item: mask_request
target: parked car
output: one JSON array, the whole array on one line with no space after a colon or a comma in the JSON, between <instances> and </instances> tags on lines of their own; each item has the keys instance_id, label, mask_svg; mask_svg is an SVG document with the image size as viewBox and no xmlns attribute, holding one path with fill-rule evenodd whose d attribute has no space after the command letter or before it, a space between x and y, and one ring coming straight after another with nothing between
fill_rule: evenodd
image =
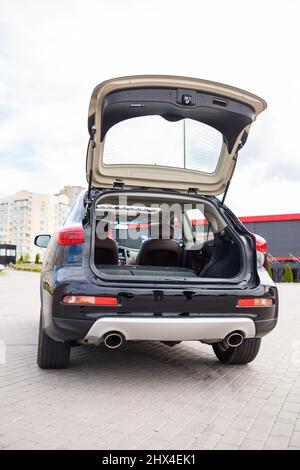
<instances>
[{"instance_id":1,"label":"parked car","mask_svg":"<svg viewBox=\"0 0 300 470\"><path fill-rule=\"evenodd\" d=\"M224 203L240 150L246 142L251 125L266 106L265 100L243 90L218 83L197 79L169 76L133 76L109 80L97 86L91 96L88 118L89 141L87 153L86 172L89 188L79 196L63 227L53 235L38 235L34 241L37 246L46 247L41 278L41 312L37 363L42 368L63 368L69 364L71 347L75 345L104 345L109 348L119 348L124 341L160 341L171 347L182 341L200 341L211 346L217 358L223 363L244 364L253 360L259 351L261 339L276 326L278 311L277 290L266 269L266 241L248 231Z\"/></svg>"}]
</instances>

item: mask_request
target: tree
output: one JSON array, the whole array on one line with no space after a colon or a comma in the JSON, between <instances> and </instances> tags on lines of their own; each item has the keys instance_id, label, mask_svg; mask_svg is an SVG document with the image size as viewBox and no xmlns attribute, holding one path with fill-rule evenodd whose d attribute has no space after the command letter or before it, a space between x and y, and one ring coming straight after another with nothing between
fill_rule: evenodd
<instances>
[{"instance_id":1,"label":"tree","mask_svg":"<svg viewBox=\"0 0 300 470\"><path fill-rule=\"evenodd\" d=\"M23 255L21 255L17 262L18 263L22 263L23 261Z\"/></svg>"},{"instance_id":2,"label":"tree","mask_svg":"<svg viewBox=\"0 0 300 470\"><path fill-rule=\"evenodd\" d=\"M293 273L291 267L289 263L287 263L284 268L284 273L283 278L284 282L293 282Z\"/></svg>"},{"instance_id":3,"label":"tree","mask_svg":"<svg viewBox=\"0 0 300 470\"><path fill-rule=\"evenodd\" d=\"M26 253L23 258L23 262L26 263L30 263L30 255L27 253Z\"/></svg>"},{"instance_id":4,"label":"tree","mask_svg":"<svg viewBox=\"0 0 300 470\"><path fill-rule=\"evenodd\" d=\"M41 262L41 257L39 253L37 253L35 257L35 264L40 264Z\"/></svg>"}]
</instances>

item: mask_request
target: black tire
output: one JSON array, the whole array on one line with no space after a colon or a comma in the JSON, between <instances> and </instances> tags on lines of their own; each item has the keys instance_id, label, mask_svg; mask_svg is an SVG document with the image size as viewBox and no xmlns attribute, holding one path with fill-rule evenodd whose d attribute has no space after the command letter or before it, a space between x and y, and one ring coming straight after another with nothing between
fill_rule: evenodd
<instances>
[{"instance_id":1,"label":"black tire","mask_svg":"<svg viewBox=\"0 0 300 470\"><path fill-rule=\"evenodd\" d=\"M56 341L51 338L46 334L42 328L41 322L40 320L39 335L38 346L37 363L40 368L45 369L57 369L66 368L69 364L71 347L70 343Z\"/></svg>"},{"instance_id":2,"label":"black tire","mask_svg":"<svg viewBox=\"0 0 300 470\"><path fill-rule=\"evenodd\" d=\"M261 342L261 338L248 338L243 341L239 346L235 347L231 347L225 348L222 343L216 343L212 345L215 354L218 359L222 362L228 364L245 364L250 362L254 360L257 355L260 348Z\"/></svg>"}]
</instances>

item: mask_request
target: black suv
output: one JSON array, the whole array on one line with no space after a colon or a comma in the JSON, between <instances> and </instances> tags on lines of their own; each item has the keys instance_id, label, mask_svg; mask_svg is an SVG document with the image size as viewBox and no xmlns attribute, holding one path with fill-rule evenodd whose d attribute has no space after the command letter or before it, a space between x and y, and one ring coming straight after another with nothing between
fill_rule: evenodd
<instances>
[{"instance_id":1,"label":"black suv","mask_svg":"<svg viewBox=\"0 0 300 470\"><path fill-rule=\"evenodd\" d=\"M47 247L41 277L41 312L38 351L38 365L42 368L61 368L69 365L71 346L81 344L104 345L109 348L119 348L124 341L158 340L171 347L182 341L198 340L212 346L217 358L224 363L237 364L248 363L256 357L263 337L276 326L278 311L277 290L266 269L266 241L257 235L250 233L223 203L237 161L238 153L246 142L251 124L266 107L265 101L250 93L223 84L190 78L167 76L131 76L106 81L95 88L90 99L88 126L90 138L87 152L86 171L89 188L79 196L63 227L53 235L38 235L34 241L38 247Z\"/></svg>"}]
</instances>

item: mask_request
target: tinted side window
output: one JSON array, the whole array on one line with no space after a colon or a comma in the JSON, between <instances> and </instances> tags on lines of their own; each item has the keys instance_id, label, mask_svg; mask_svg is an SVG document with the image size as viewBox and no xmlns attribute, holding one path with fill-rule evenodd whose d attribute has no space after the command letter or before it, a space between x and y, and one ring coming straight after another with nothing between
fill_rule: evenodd
<instances>
[{"instance_id":1,"label":"tinted side window","mask_svg":"<svg viewBox=\"0 0 300 470\"><path fill-rule=\"evenodd\" d=\"M75 223L81 222L84 216L85 210L83 202L84 197L86 192L84 190L78 197L65 222L64 225L67 225Z\"/></svg>"},{"instance_id":2,"label":"tinted side window","mask_svg":"<svg viewBox=\"0 0 300 470\"><path fill-rule=\"evenodd\" d=\"M189 221L191 226L194 239L198 242L204 243L205 242L214 239L214 234L209 222L204 214L204 206L202 212L199 208L186 211L186 215Z\"/></svg>"}]
</instances>

